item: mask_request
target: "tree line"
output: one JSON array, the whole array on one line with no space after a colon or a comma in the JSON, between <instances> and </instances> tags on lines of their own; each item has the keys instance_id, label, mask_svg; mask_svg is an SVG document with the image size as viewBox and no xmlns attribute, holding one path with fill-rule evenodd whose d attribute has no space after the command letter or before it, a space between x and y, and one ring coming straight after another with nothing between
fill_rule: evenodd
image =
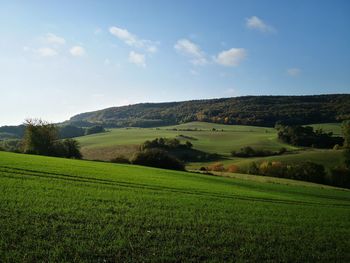
<instances>
[{"instance_id":1,"label":"tree line","mask_svg":"<svg viewBox=\"0 0 350 263\"><path fill-rule=\"evenodd\" d=\"M178 124L194 121L201 121L225 124L235 124L273 127L277 121L282 121L286 124L291 125L301 125L313 123L340 122L350 118L350 94L336 94L334 95L292 96L249 96L230 98L162 103L144 103L119 107L114 107L93 112L83 113L72 117L69 122L73 125L86 127L95 123L99 123L106 127L153 127Z\"/></svg>"}]
</instances>

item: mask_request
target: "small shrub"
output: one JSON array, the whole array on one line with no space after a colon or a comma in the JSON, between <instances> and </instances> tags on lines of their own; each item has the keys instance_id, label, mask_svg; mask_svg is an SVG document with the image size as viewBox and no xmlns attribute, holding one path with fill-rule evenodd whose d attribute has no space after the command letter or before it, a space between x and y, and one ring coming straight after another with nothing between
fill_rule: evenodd
<instances>
[{"instance_id":1,"label":"small shrub","mask_svg":"<svg viewBox=\"0 0 350 263\"><path fill-rule=\"evenodd\" d=\"M275 152L268 150L259 149L255 149L249 146L247 146L242 148L238 151L233 151L231 152L231 156L236 157L241 157L245 158L252 157L262 157L278 155L285 153L287 150L287 149L283 147L284 148L279 149L279 151Z\"/></svg>"},{"instance_id":2,"label":"small shrub","mask_svg":"<svg viewBox=\"0 0 350 263\"><path fill-rule=\"evenodd\" d=\"M115 163L126 164L130 164L129 158L128 160L125 156L122 155L120 155L110 160L110 162Z\"/></svg>"},{"instance_id":3,"label":"small shrub","mask_svg":"<svg viewBox=\"0 0 350 263\"><path fill-rule=\"evenodd\" d=\"M247 173L250 174L256 175L259 174L259 169L258 165L254 162L252 162L249 166L247 170Z\"/></svg>"},{"instance_id":4,"label":"small shrub","mask_svg":"<svg viewBox=\"0 0 350 263\"><path fill-rule=\"evenodd\" d=\"M105 128L104 130L103 126L97 125L95 126L93 126L86 129L85 134L85 135L89 135L92 134L105 132Z\"/></svg>"},{"instance_id":5,"label":"small shrub","mask_svg":"<svg viewBox=\"0 0 350 263\"><path fill-rule=\"evenodd\" d=\"M158 149L150 149L134 154L134 155L131 160L130 160L132 164L135 164L148 166L162 168L167 169L180 170L184 170L184 164L176 158L167 153L166 151Z\"/></svg>"},{"instance_id":6,"label":"small shrub","mask_svg":"<svg viewBox=\"0 0 350 263\"><path fill-rule=\"evenodd\" d=\"M194 146L193 145L190 141L186 141L185 144L188 149L190 149Z\"/></svg>"}]
</instances>

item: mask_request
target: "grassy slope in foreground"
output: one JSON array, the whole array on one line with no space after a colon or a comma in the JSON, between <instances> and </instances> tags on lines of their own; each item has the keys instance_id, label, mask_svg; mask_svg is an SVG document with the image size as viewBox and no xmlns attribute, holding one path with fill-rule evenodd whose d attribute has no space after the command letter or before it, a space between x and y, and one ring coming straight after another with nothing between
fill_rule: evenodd
<instances>
[{"instance_id":1,"label":"grassy slope in foreground","mask_svg":"<svg viewBox=\"0 0 350 263\"><path fill-rule=\"evenodd\" d=\"M224 262L249 260L257 262L267 260L279 262L311 262L350 261L350 192L346 190L301 186L292 186L210 176L142 167L34 156L0 152L0 261L28 262L39 261L108 261L130 262L145 261L217 261Z\"/></svg>"}]
</instances>

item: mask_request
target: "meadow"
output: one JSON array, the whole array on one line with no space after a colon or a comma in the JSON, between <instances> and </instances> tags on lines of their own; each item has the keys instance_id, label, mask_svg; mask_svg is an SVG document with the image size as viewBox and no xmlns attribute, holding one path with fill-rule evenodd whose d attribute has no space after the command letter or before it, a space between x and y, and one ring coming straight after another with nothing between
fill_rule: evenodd
<instances>
[{"instance_id":1,"label":"meadow","mask_svg":"<svg viewBox=\"0 0 350 263\"><path fill-rule=\"evenodd\" d=\"M269 181L261 181L258 176L250 176L250 181L243 178L228 178L136 166L37 156L0 152L0 262L35 262L44 261L67 262L194 262L202 261L221 262L247 261L302 262L350 262L350 192L346 190L300 182L296 185L286 184L287 180L273 178Z\"/></svg>"},{"instance_id":2,"label":"meadow","mask_svg":"<svg viewBox=\"0 0 350 263\"><path fill-rule=\"evenodd\" d=\"M272 128L237 125L226 125L202 122L191 122L184 124L154 128L127 128L111 129L104 133L90 135L76 138L81 144L84 158L92 160L102 160L107 161L119 155L123 155L129 157L138 150L138 146L147 140L151 140L160 137L177 138L183 141L189 140L195 149L210 153L216 153L222 156L222 160L216 160L226 165L234 164L245 169L252 161L259 162L264 160L290 162L288 163L303 161L307 160L318 163L330 168L340 164L342 151L336 150L321 150L296 147L278 141L276 129ZM233 150L237 150L246 146L250 146L259 149L264 149L274 151L278 151L281 147L285 147L290 153L279 156L252 158L245 158L231 157L229 153ZM336 135L340 135L340 123L328 123L326 124L316 124L310 125L316 128L321 128L328 132L332 132ZM195 162L186 164L188 169L198 169L203 166L207 166L214 162Z\"/></svg>"},{"instance_id":3,"label":"meadow","mask_svg":"<svg viewBox=\"0 0 350 263\"><path fill-rule=\"evenodd\" d=\"M156 128L125 128L111 129L104 133L95 134L86 136L78 137L77 140L81 143L83 155L88 159L95 159L108 160L114 157L115 154L129 154L128 147L133 152L137 146L141 144L146 140L150 140L159 137L177 138L183 141L190 140L196 149L211 153L216 153L228 156L232 150L238 150L242 147L248 145L259 148L263 148L271 150L277 150L283 146L291 150L298 148L277 141L277 135L275 130L271 128L257 127L250 126L213 124L202 122L192 122L174 126L168 126ZM101 151L105 154L100 155Z\"/></svg>"}]
</instances>

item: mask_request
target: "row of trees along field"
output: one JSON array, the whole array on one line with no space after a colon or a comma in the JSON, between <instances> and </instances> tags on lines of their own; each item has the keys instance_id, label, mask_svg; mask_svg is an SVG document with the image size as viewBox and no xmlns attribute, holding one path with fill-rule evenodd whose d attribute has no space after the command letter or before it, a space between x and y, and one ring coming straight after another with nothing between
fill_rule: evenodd
<instances>
[{"instance_id":1,"label":"row of trees along field","mask_svg":"<svg viewBox=\"0 0 350 263\"><path fill-rule=\"evenodd\" d=\"M335 186L350 188L350 121L344 121L342 124L342 131L343 137L333 137L331 133L325 133L321 130L313 131L312 127L290 126L286 126L280 125L277 127L278 131L278 135L281 140L285 142L300 146L312 146L322 148L330 148L334 146L338 149L343 149L343 158L342 165L337 166L332 168L327 172L323 165L310 162L305 162L294 164L289 164L281 162L265 161L259 164L252 162L247 171L244 171L250 174L264 175L299 180L308 181L318 183L327 184Z\"/></svg>"}]
</instances>

